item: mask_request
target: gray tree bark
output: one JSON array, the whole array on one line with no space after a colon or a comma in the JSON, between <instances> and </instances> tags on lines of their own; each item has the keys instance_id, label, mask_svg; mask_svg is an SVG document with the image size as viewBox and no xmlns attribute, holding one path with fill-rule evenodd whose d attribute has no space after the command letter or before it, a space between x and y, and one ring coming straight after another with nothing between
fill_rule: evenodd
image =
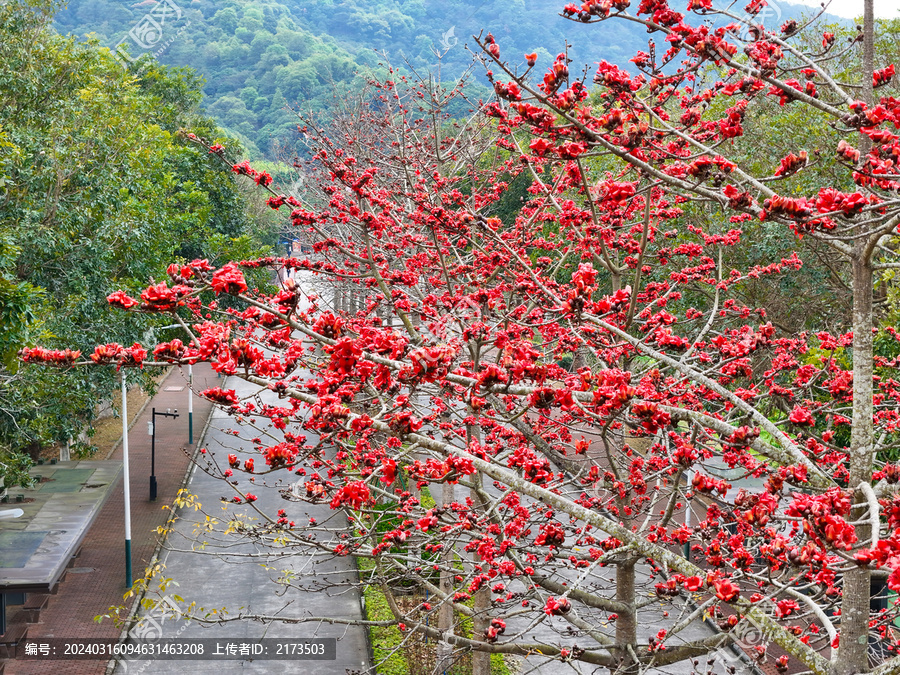
<instances>
[{"instance_id":1,"label":"gray tree bark","mask_svg":"<svg viewBox=\"0 0 900 675\"><path fill-rule=\"evenodd\" d=\"M849 488L854 491L854 518L859 519L865 515L867 508L866 496L859 490L860 483L871 483L874 462L873 403L873 273L871 260L873 247L865 239L855 245L851 256L853 300L852 320L853 334L853 409L850 451ZM871 588L871 572L865 567L856 567L845 573L841 609L840 647L832 668L833 675L849 675L870 670L868 655L868 628ZM873 103L874 39L874 0L864 0L863 95L869 105ZM865 518L855 529L859 541L865 544L872 534L869 519ZM863 147L864 157L869 147Z\"/></svg>"}]
</instances>

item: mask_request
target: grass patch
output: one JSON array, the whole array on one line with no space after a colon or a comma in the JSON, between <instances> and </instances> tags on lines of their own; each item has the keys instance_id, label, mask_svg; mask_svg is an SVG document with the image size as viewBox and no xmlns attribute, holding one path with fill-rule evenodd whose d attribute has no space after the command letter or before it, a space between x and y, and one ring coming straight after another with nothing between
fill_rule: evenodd
<instances>
[{"instance_id":1,"label":"grass patch","mask_svg":"<svg viewBox=\"0 0 900 675\"><path fill-rule=\"evenodd\" d=\"M403 637L397 626L371 626L369 630L369 638L373 648L376 672L385 675L409 675L408 663L405 658L405 651L401 646ZM371 584L364 584L364 591L366 614L366 619L376 621L393 619L393 615L390 609L385 596L378 587ZM374 569L374 564L368 560L359 560L360 578L365 579L364 568Z\"/></svg>"},{"instance_id":2,"label":"grass patch","mask_svg":"<svg viewBox=\"0 0 900 675\"><path fill-rule=\"evenodd\" d=\"M369 638L373 648L375 664L375 672L379 675L430 675L434 672L437 642L418 634L404 636L396 626L374 626L369 628ZM360 579L363 585L367 620L374 621L394 620L394 616L380 587L370 582L376 564L368 559L358 558L358 566ZM452 668L447 671L447 675L468 675L471 671L471 655L466 653L461 655ZM402 611L408 611L425 601L424 595L415 592L406 596L397 596L397 601ZM491 675L509 675L510 671L505 662L502 654L491 654ZM472 620L459 613L456 617L458 631L466 637L472 637ZM435 503L427 489L421 492L421 503L426 508L434 507Z\"/></svg>"}]
</instances>

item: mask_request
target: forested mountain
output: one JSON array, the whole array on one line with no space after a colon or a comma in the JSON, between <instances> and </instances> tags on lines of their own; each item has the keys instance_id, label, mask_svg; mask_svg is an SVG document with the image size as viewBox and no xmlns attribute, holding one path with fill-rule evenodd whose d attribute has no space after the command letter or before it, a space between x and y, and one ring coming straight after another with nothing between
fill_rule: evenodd
<instances>
[{"instance_id":1,"label":"forested mountain","mask_svg":"<svg viewBox=\"0 0 900 675\"><path fill-rule=\"evenodd\" d=\"M394 66L437 72L439 51L442 77L455 77L472 63L472 34L491 31L506 54L538 53L538 69L549 65L557 54L568 47L574 73L586 67L592 72L600 60L626 64L637 50L646 49L649 36L642 25L622 22L587 27L558 16L564 3L559 0L488 0L378 0L362 3L340 0L149 0L121 3L110 0L73 0L56 18L58 30L81 35L94 32L101 43L114 49L122 44L131 56L155 52L162 63L192 67L206 78L205 92L208 111L229 130L241 134L248 142L250 154L271 155L273 142L292 139L297 117L284 108L292 103L316 112L327 111L338 97L356 84L356 75L378 67L384 53ZM809 9L778 3L764 19L773 24ZM475 74L483 81L483 69L476 67Z\"/></svg>"}]
</instances>

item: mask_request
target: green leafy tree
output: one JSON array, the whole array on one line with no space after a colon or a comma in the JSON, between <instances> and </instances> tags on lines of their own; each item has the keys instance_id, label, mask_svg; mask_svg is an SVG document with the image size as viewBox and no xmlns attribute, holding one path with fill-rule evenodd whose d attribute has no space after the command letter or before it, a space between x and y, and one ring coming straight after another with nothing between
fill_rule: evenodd
<instances>
[{"instance_id":1,"label":"green leafy tree","mask_svg":"<svg viewBox=\"0 0 900 675\"><path fill-rule=\"evenodd\" d=\"M224 139L213 121L197 114L202 80L186 69L172 69L141 59L127 73L106 49L60 36L49 26L55 6L41 2L16 2L0 6L0 179L0 358L0 445L13 460L3 464L21 466L21 452L76 437L93 418L97 404L111 393L115 373L98 371L86 377L60 373L18 373L14 366L16 350L36 341L65 344L83 350L113 340L131 344L154 326L145 316L122 321L106 312L106 295L118 287L135 288L138 279L162 278L171 259L224 258L260 249L245 212L242 197L228 168L190 138L202 137L213 143Z\"/></svg>"}]
</instances>

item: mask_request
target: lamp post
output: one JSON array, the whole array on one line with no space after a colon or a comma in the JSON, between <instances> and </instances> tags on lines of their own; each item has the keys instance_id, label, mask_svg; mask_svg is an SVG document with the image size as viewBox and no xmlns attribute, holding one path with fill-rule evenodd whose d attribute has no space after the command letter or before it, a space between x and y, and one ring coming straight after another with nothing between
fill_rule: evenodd
<instances>
[{"instance_id":1,"label":"lamp post","mask_svg":"<svg viewBox=\"0 0 900 675\"><path fill-rule=\"evenodd\" d=\"M150 488L150 501L156 501L157 497L157 482L155 474L155 417L160 416L174 418L179 417L177 410L176 408L173 414L168 408L166 412L157 412L154 407L152 410L151 422L149 424L149 432L151 436L151 465Z\"/></svg>"},{"instance_id":2,"label":"lamp post","mask_svg":"<svg viewBox=\"0 0 900 675\"><path fill-rule=\"evenodd\" d=\"M691 516L692 500L685 500L686 504L685 510L684 523L685 528L689 528L691 525ZM683 555L686 560L690 560L691 554L691 545L689 541L686 541L683 546ZM692 486L693 476L693 471L689 469L686 473L686 482L689 490Z\"/></svg>"},{"instance_id":3,"label":"lamp post","mask_svg":"<svg viewBox=\"0 0 900 675\"><path fill-rule=\"evenodd\" d=\"M121 373L122 407L122 436L124 481L123 483L125 519L125 545L126 567L126 587L129 588L133 585L132 566L130 492L130 479L129 456L128 429L129 419L127 407L127 389L124 369Z\"/></svg>"},{"instance_id":4,"label":"lamp post","mask_svg":"<svg viewBox=\"0 0 900 675\"><path fill-rule=\"evenodd\" d=\"M193 437L193 382L192 365L188 364L188 424L189 444L193 445L194 442Z\"/></svg>"}]
</instances>

